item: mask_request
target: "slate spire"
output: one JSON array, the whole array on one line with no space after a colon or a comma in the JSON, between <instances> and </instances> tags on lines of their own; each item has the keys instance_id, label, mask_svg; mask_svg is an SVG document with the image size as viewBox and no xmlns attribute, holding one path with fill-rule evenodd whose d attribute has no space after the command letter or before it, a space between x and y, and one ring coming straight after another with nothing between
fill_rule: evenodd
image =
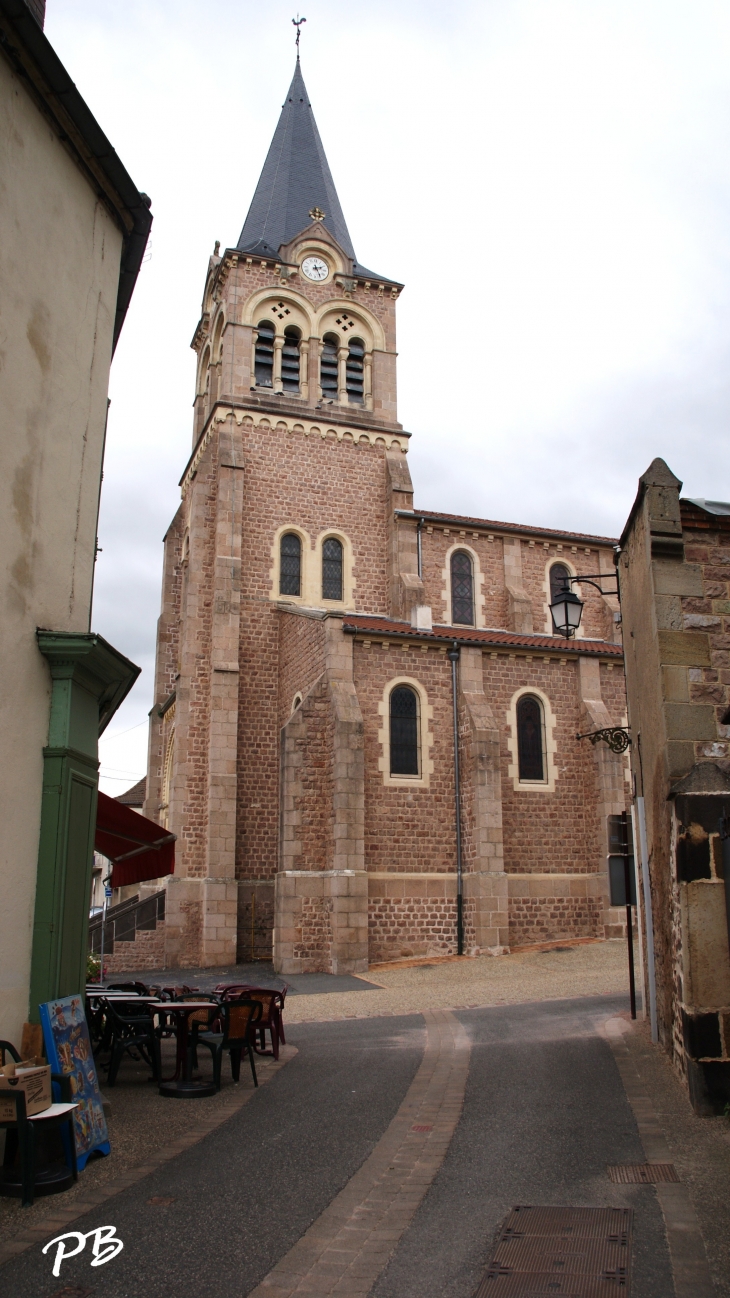
<instances>
[{"instance_id":1,"label":"slate spire","mask_svg":"<svg viewBox=\"0 0 730 1298\"><path fill-rule=\"evenodd\" d=\"M308 97L298 56L293 79L248 213L237 246L239 250L267 256L277 256L279 248L311 223L310 211L317 207L325 212L324 224L346 253L355 260L354 251Z\"/></svg>"}]
</instances>

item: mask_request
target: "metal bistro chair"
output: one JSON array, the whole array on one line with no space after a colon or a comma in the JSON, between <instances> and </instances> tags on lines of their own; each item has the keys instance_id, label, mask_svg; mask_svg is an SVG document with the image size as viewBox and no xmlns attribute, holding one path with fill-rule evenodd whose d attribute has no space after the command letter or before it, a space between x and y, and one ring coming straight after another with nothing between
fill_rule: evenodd
<instances>
[{"instance_id":1,"label":"metal bistro chair","mask_svg":"<svg viewBox=\"0 0 730 1298\"><path fill-rule=\"evenodd\" d=\"M36 1136L39 1128L67 1127L67 1134L64 1143L65 1152L70 1161L70 1176L74 1182L78 1180L73 1122L73 1114L77 1105L71 1101L70 1078L53 1072L50 1079L60 1085L62 1102L51 1104L50 1108L36 1115L27 1116L24 1091L6 1092L15 1103L16 1115L13 1121L0 1122L0 1129L6 1129L5 1148L1 1178L5 1194L17 1196L16 1181L9 1175L19 1152L21 1176L20 1187L21 1206L33 1206L36 1187ZM10 1042L0 1040L0 1058L4 1065L6 1052L18 1064L22 1058ZM38 1192L48 1192L49 1187L40 1184ZM54 1188L67 1188L65 1181Z\"/></svg>"},{"instance_id":2,"label":"metal bistro chair","mask_svg":"<svg viewBox=\"0 0 730 1298\"><path fill-rule=\"evenodd\" d=\"M219 1033L203 1032L194 1024L190 1049L194 1051L201 1045L206 1047L211 1051L216 1089L220 1090L223 1052L229 1050L233 1082L239 1082L242 1052L247 1050L254 1086L258 1086L252 1043L257 1025L262 1016L262 1007L260 1002L244 998L223 1002L219 1008L223 1031Z\"/></svg>"},{"instance_id":3,"label":"metal bistro chair","mask_svg":"<svg viewBox=\"0 0 730 1298\"><path fill-rule=\"evenodd\" d=\"M153 1070L153 1080L159 1081L161 1077L160 1042L152 1019L146 1006L140 1006L138 1012L127 1003L122 1004L105 1001L103 1005L106 1025L104 1045L111 1051L108 1067L108 1086L114 1086L123 1055L126 1051L135 1051Z\"/></svg>"}]
</instances>

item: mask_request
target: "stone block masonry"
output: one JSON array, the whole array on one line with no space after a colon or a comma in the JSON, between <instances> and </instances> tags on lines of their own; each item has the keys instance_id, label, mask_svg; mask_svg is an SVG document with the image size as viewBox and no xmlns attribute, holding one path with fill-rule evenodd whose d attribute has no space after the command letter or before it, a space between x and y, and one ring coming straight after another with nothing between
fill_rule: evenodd
<instances>
[{"instance_id":1,"label":"stone block masonry","mask_svg":"<svg viewBox=\"0 0 730 1298\"><path fill-rule=\"evenodd\" d=\"M406 456L409 435L396 420L396 305L401 286L366 273L337 242L325 214L272 250L265 244L213 253L208 264L202 311L192 344L198 356L192 453L181 479L182 502L166 535L146 811L177 834L176 870L168 888L165 961L200 967L269 955L280 971L365 971L368 961L456 951L456 788L451 670L443 630L462 638L467 625L452 625L451 555L463 549L472 567L473 631L508 627L517 634L512 648L462 644L457 694L465 950L504 953L512 942L599 934L615 922L606 893L606 816L624 805L623 768L575 741L579 729L624 718L620 673L599 667L600 654L616 663L614 614L604 599L587 588L583 637L594 637L590 667L578 668L578 646L564 647L547 626L550 563L603 572L611 562L610 541L442 516L418 519ZM515 697L534 689L544 711L547 778L538 788L516 778ZM390 761L390 694L399 680L417 693L417 774L400 776ZM291 530L300 541L299 574L281 582L281 538ZM321 283L308 280L301 267L314 250L328 271ZM325 578L325 542L341 546L342 564ZM373 629L348 627L347 618L372 619Z\"/></svg>"}]
</instances>

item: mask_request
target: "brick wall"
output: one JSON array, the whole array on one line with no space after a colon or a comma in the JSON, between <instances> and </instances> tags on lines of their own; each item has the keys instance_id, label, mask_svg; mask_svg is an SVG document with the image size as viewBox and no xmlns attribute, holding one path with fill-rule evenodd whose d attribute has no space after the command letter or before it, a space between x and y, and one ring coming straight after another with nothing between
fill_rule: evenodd
<instances>
[{"instance_id":1,"label":"brick wall","mask_svg":"<svg viewBox=\"0 0 730 1298\"><path fill-rule=\"evenodd\" d=\"M291 714L293 700L297 693L304 697L324 670L324 624L322 620L291 613L281 612L279 616L280 635L279 640L279 727L283 726Z\"/></svg>"},{"instance_id":2,"label":"brick wall","mask_svg":"<svg viewBox=\"0 0 730 1298\"><path fill-rule=\"evenodd\" d=\"M423 577L426 603L432 607L434 623L446 623L444 592L446 585L443 575L449 550L456 545L463 545L477 555L483 581L480 589L483 598L481 626L510 629L510 611L505 579L503 538L495 533L490 541L489 534L433 524L422 530ZM613 567L611 552L606 550L601 559L597 548L572 546L566 543L536 541L522 538L520 549L523 587L532 607L533 632L543 634L547 631L545 580L547 563L565 561L579 572L598 572L600 562L612 573ZM585 602L582 620L582 631L585 638L613 639L612 613L603 597L591 585L583 584L581 595ZM477 617L479 590L475 588L475 602Z\"/></svg>"}]
</instances>

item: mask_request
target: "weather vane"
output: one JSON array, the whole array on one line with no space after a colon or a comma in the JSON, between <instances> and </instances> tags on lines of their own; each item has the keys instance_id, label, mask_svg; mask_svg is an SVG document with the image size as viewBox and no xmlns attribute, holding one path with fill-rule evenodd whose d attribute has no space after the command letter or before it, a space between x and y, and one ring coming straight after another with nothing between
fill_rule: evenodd
<instances>
[{"instance_id":1,"label":"weather vane","mask_svg":"<svg viewBox=\"0 0 730 1298\"><path fill-rule=\"evenodd\" d=\"M301 17L301 19L297 13L297 18L292 20L293 25L297 28L296 43L297 53L297 57L299 57L299 48L301 33L301 25L307 21L305 17Z\"/></svg>"}]
</instances>

